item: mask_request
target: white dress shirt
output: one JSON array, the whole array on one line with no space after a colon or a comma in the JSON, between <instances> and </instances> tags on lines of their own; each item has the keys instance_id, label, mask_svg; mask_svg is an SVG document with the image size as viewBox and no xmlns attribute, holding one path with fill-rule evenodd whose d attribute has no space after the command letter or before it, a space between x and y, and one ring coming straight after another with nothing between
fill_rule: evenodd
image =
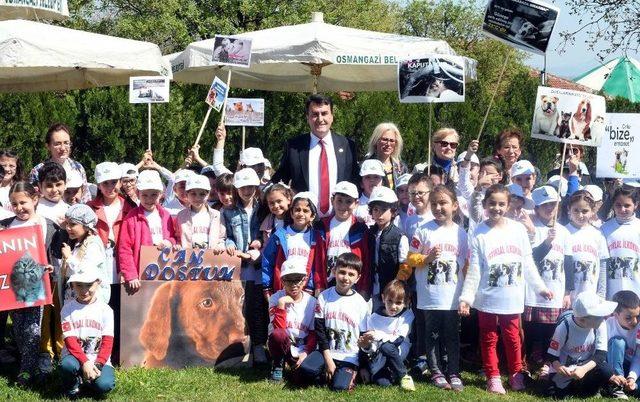
<instances>
[{"instance_id":1,"label":"white dress shirt","mask_svg":"<svg viewBox=\"0 0 640 402\"><path fill-rule=\"evenodd\" d=\"M310 191L320 196L320 165L321 146L319 143L320 139L311 133L310 137L309 160L308 164L309 172L309 191ZM323 139L328 161L329 175L329 196L331 195L337 182L337 162L331 133L328 133ZM320 217L328 216L332 210L331 204L329 204L329 209L326 214L323 215L319 210L319 204L317 207Z\"/></svg>"}]
</instances>

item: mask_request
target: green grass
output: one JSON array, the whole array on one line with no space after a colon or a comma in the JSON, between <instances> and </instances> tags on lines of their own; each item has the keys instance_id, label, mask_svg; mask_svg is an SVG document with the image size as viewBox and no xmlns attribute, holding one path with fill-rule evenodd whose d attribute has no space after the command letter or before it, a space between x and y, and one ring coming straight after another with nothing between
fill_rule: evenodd
<instances>
[{"instance_id":1,"label":"green grass","mask_svg":"<svg viewBox=\"0 0 640 402\"><path fill-rule=\"evenodd\" d=\"M463 373L466 389L461 393L438 390L424 381L416 381L417 391L412 393L404 392L397 386L385 389L374 386L358 385L352 393L336 393L322 387L297 388L282 384L273 384L266 380L269 372L265 369L244 369L216 370L205 368L192 368L180 370L136 368L116 371L116 389L108 395L108 400L172 400L242 401L246 400L275 401L399 401L496 401L535 401L543 399L529 392L540 392L536 390L522 393L509 392L506 396L493 396L484 391L485 379L475 374ZM57 378L36 389L23 390L14 386L10 368L0 368L0 400L20 400L61 399Z\"/></svg>"}]
</instances>

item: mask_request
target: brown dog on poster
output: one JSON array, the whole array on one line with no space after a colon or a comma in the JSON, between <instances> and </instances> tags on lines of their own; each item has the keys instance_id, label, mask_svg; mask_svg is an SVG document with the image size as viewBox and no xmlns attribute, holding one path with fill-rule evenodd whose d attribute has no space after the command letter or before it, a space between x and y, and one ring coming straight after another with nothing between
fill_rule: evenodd
<instances>
[{"instance_id":1,"label":"brown dog on poster","mask_svg":"<svg viewBox=\"0 0 640 402\"><path fill-rule=\"evenodd\" d=\"M248 350L248 337L245 330L245 322L243 314L244 291L240 281L171 281L159 286L153 297L144 323L140 332L139 339L145 350L144 367L165 367L180 368L190 366L215 366L226 360L241 360Z\"/></svg>"}]
</instances>

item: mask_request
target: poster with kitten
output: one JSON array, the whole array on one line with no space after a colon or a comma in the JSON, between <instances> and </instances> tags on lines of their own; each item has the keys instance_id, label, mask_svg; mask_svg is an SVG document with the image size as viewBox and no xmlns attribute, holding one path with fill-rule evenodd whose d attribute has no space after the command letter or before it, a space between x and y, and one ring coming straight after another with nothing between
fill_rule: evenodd
<instances>
[{"instance_id":1,"label":"poster with kitten","mask_svg":"<svg viewBox=\"0 0 640 402\"><path fill-rule=\"evenodd\" d=\"M437 55L425 55L427 56L400 61L398 65L398 85L399 99L401 103L432 103L465 102L465 80L464 61L460 56Z\"/></svg>"}]
</instances>

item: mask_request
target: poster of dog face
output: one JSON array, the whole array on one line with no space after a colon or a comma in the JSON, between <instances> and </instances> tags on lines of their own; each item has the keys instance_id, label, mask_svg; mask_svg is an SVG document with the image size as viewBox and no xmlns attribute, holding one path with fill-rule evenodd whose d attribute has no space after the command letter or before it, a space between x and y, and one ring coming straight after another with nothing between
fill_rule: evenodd
<instances>
[{"instance_id":1,"label":"poster of dog face","mask_svg":"<svg viewBox=\"0 0 640 402\"><path fill-rule=\"evenodd\" d=\"M588 93L557 88L543 87L538 87L532 125L532 137L540 139L564 143L577 144L585 146L599 146L605 135L606 106L604 97Z\"/></svg>"},{"instance_id":2,"label":"poster of dog face","mask_svg":"<svg viewBox=\"0 0 640 402\"><path fill-rule=\"evenodd\" d=\"M230 126L264 126L264 99L228 98L226 105L225 125Z\"/></svg>"},{"instance_id":3,"label":"poster of dog face","mask_svg":"<svg viewBox=\"0 0 640 402\"><path fill-rule=\"evenodd\" d=\"M640 153L636 144L635 139L640 133L640 114L622 113L608 113L604 130L604 135L601 144L597 149L596 172L596 176L600 178L640 178L640 161L638 157Z\"/></svg>"},{"instance_id":4,"label":"poster of dog face","mask_svg":"<svg viewBox=\"0 0 640 402\"><path fill-rule=\"evenodd\" d=\"M488 36L499 40L518 49L538 54L546 53L549 41L559 14L559 8L538 0L490 0L487 5L483 25L483 33Z\"/></svg>"},{"instance_id":5,"label":"poster of dog face","mask_svg":"<svg viewBox=\"0 0 640 402\"><path fill-rule=\"evenodd\" d=\"M429 55L424 57L400 61L398 65L398 87L400 103L431 103L464 102L465 98L465 80L464 61L460 56Z\"/></svg>"},{"instance_id":6,"label":"poster of dog face","mask_svg":"<svg viewBox=\"0 0 640 402\"><path fill-rule=\"evenodd\" d=\"M197 281L142 281L141 290L132 296L128 296L122 287L120 360L123 367L141 366L153 368L157 367L180 368L191 366L224 367L248 365L249 359L249 336L244 314L245 304L243 282L235 280L231 281Z\"/></svg>"},{"instance_id":7,"label":"poster of dog face","mask_svg":"<svg viewBox=\"0 0 640 402\"><path fill-rule=\"evenodd\" d=\"M130 77L129 96L129 103L137 104L142 103L164 103L169 102L170 85L168 77L156 76L150 76L148 77Z\"/></svg>"},{"instance_id":8,"label":"poster of dog face","mask_svg":"<svg viewBox=\"0 0 640 402\"><path fill-rule=\"evenodd\" d=\"M251 59L251 51L252 43L251 39L230 36L216 35L214 39L214 44L212 56L212 62L215 64L242 67L249 67Z\"/></svg>"}]
</instances>

